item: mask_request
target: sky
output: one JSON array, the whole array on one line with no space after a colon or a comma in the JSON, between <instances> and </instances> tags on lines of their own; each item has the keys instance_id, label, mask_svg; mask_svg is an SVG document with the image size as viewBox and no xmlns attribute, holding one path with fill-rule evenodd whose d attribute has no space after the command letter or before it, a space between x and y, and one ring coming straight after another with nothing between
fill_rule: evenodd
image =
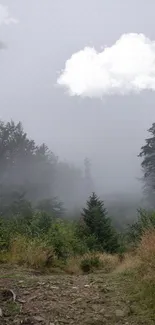
<instances>
[{"instance_id":1,"label":"sky","mask_svg":"<svg viewBox=\"0 0 155 325\"><path fill-rule=\"evenodd\" d=\"M101 100L97 98L68 97L64 89L60 89L57 85L57 79L67 60L76 52L81 50L86 46L94 47L99 52L103 46L112 46L124 33L144 33L150 40L155 40L154 16L155 8L154 0L143 1L137 0L88 0L83 1L61 0L0 0L0 4L7 5L11 16L18 20L18 24L0 25L0 41L5 44L7 48L0 51L0 119L22 121L25 129L29 135L39 143L44 141L61 159L70 161L81 166L86 156L90 158L92 163L92 170L99 192L126 192L137 193L141 188L141 184L137 179L141 174L140 161L137 156L147 136L147 130L155 120L155 92L145 91L139 94L129 94L125 96L116 95L105 97Z\"/></svg>"}]
</instances>

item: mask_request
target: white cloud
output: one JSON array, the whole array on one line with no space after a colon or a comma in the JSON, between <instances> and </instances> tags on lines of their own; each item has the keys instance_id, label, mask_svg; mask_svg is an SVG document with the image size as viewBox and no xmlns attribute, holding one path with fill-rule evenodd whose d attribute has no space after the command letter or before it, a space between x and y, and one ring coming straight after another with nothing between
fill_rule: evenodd
<instances>
[{"instance_id":1,"label":"white cloud","mask_svg":"<svg viewBox=\"0 0 155 325\"><path fill-rule=\"evenodd\" d=\"M119 94L126 94L130 92L139 92L146 89L155 90L155 41L152 41L142 34L131 33L122 35L119 40L117 40L115 44L110 47L105 47L103 51L99 53L94 48L86 47L82 50L72 55L70 59L66 61L65 68L61 73L57 80L57 84L67 90L70 96L93 97L102 97L106 95Z\"/></svg>"},{"instance_id":2,"label":"white cloud","mask_svg":"<svg viewBox=\"0 0 155 325\"><path fill-rule=\"evenodd\" d=\"M3 24L7 24L7 25L11 23L17 23L17 20L10 16L8 9L8 7L6 6L4 6L0 4L0 26Z\"/></svg>"}]
</instances>

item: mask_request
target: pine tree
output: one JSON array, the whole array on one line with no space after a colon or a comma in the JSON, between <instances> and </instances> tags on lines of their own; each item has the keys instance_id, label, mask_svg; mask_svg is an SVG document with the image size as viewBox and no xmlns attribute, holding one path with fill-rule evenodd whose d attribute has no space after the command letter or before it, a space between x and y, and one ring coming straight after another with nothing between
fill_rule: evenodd
<instances>
[{"instance_id":1,"label":"pine tree","mask_svg":"<svg viewBox=\"0 0 155 325\"><path fill-rule=\"evenodd\" d=\"M145 141L145 145L141 147L141 151L139 155L139 157L142 157L143 159L141 165L143 172L144 192L145 193L148 200L154 207L155 205L155 123L153 123L151 127L148 131L151 135L151 137L146 139Z\"/></svg>"},{"instance_id":2,"label":"pine tree","mask_svg":"<svg viewBox=\"0 0 155 325\"><path fill-rule=\"evenodd\" d=\"M100 200L94 192L93 192L88 201L87 202L87 207L83 209L83 213L82 214L84 223L85 223L88 232L88 236L92 236L91 235L95 236L98 247L102 250L109 252L114 252L117 250L118 246L118 240L117 235L113 228L111 224L111 219L108 217L106 208L104 206L104 202Z\"/></svg>"}]
</instances>

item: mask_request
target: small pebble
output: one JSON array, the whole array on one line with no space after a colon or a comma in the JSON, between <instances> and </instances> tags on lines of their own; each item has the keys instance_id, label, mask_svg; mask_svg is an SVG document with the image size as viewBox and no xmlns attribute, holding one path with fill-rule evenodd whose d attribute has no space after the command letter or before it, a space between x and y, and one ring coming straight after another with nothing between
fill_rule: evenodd
<instances>
[{"instance_id":1,"label":"small pebble","mask_svg":"<svg viewBox=\"0 0 155 325\"><path fill-rule=\"evenodd\" d=\"M0 317L4 316L3 315L2 309L0 307Z\"/></svg>"}]
</instances>

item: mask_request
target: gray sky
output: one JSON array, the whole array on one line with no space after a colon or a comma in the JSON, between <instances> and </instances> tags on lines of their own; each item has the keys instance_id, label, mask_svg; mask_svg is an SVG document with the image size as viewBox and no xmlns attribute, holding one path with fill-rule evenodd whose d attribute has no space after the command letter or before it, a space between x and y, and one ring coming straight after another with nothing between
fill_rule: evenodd
<instances>
[{"instance_id":1,"label":"gray sky","mask_svg":"<svg viewBox=\"0 0 155 325\"><path fill-rule=\"evenodd\" d=\"M147 130L155 119L155 94L146 92L136 96L114 97L105 98L104 101L66 97L62 89L55 87L58 72L64 67L65 62L72 54L87 45L93 46L98 50L104 45L112 45L124 33L136 32L143 33L148 37L155 40L155 25L154 20L155 4L154 0L143 1L139 0L83 0L74 1L70 0L0 0L1 4L8 5L10 14L19 20L19 24L0 27L0 40L8 45L8 49L0 52L0 100L1 106L0 117L5 120L12 118L23 122L25 128L30 136L39 142L45 141L54 152L62 158L81 164L85 156L91 157L93 167L93 173L101 192L130 191L135 192L141 185L136 179L140 174L140 162L137 156L147 134Z\"/></svg>"}]
</instances>

